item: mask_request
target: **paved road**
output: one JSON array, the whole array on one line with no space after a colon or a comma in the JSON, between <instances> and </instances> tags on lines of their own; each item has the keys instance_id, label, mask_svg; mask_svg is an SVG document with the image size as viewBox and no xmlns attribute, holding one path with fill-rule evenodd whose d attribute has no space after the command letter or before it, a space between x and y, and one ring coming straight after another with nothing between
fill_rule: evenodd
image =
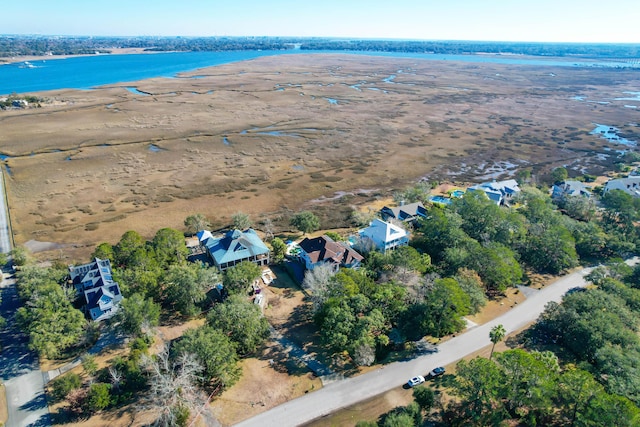
<instances>
[{"instance_id":1,"label":"paved road","mask_svg":"<svg viewBox=\"0 0 640 427\"><path fill-rule=\"evenodd\" d=\"M0 169L0 239L0 253L6 253L10 252L12 248L11 241L11 236L8 218L8 207L6 201L5 189L3 172ZM1 163L0 167L2 167Z\"/></svg>"},{"instance_id":2,"label":"paved road","mask_svg":"<svg viewBox=\"0 0 640 427\"><path fill-rule=\"evenodd\" d=\"M416 375L423 375L434 367L448 365L490 344L489 332L492 327L502 323L508 333L517 330L538 318L548 301L560 301L563 295L571 288L586 285L583 276L589 272L585 270L568 275L529 297L522 303L503 315L490 322L471 329L464 333L441 344L438 352L407 361L393 363L371 372L356 377L333 383L319 390L283 404L238 424L242 427L258 427L273 426L278 427L297 426L322 417L337 410L378 395L396 387L400 387L410 378Z\"/></svg>"},{"instance_id":3,"label":"paved road","mask_svg":"<svg viewBox=\"0 0 640 427\"><path fill-rule=\"evenodd\" d=\"M0 315L7 320L7 327L0 331L0 378L6 386L7 403L9 416L5 427L43 427L51 425L49 413L45 395L43 375L39 368L39 363L36 355L27 348L28 338L17 329L14 319L15 312L19 305L14 279L4 279L0 285L2 300L0 307Z\"/></svg>"}]
</instances>

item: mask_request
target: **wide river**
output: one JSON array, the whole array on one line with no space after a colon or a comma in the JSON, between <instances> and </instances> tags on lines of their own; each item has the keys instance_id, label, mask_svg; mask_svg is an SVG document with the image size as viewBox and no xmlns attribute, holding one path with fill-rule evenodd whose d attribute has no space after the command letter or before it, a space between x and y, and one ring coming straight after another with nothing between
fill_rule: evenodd
<instances>
[{"instance_id":1,"label":"wide river","mask_svg":"<svg viewBox=\"0 0 640 427\"><path fill-rule=\"evenodd\" d=\"M69 88L78 89L90 89L101 85L116 84L157 77L175 77L178 73L260 57L288 54L325 54L330 53L409 58L424 60L443 60L469 62L486 62L508 64L583 67L603 66L608 67L627 67L632 65L624 62L607 62L578 58L573 59L520 57L515 55L456 55L413 53L365 52L346 52L287 50L289 51L239 51L217 52L176 52L147 54L97 55L58 59L41 60L0 65L0 95L14 93L26 93Z\"/></svg>"}]
</instances>

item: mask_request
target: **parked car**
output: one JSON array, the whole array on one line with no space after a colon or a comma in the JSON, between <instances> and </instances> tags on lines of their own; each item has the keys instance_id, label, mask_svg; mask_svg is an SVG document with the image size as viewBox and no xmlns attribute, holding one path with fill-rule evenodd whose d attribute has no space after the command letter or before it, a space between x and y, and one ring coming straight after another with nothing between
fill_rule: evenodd
<instances>
[{"instance_id":1,"label":"parked car","mask_svg":"<svg viewBox=\"0 0 640 427\"><path fill-rule=\"evenodd\" d=\"M415 376L408 381L407 384L410 387L414 387L421 384L425 382L425 378L422 376Z\"/></svg>"},{"instance_id":2,"label":"parked car","mask_svg":"<svg viewBox=\"0 0 640 427\"><path fill-rule=\"evenodd\" d=\"M434 378L441 375L445 373L445 368L443 367L437 367L428 373L430 374L428 374L430 378Z\"/></svg>"}]
</instances>

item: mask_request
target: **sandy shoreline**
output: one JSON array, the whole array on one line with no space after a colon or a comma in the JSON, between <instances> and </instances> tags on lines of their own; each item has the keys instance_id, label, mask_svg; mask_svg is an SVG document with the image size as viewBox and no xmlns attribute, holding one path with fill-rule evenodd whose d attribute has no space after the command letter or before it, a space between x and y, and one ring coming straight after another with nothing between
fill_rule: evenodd
<instances>
[{"instance_id":1,"label":"sandy shoreline","mask_svg":"<svg viewBox=\"0 0 640 427\"><path fill-rule=\"evenodd\" d=\"M57 60L78 57L87 57L105 55L141 54L167 53L167 51L157 52L159 51L147 51L143 48L116 48L112 49L109 49L109 53L91 54L65 55L50 55L28 56L0 57L0 65L19 63L27 61L30 62L36 61Z\"/></svg>"}]
</instances>

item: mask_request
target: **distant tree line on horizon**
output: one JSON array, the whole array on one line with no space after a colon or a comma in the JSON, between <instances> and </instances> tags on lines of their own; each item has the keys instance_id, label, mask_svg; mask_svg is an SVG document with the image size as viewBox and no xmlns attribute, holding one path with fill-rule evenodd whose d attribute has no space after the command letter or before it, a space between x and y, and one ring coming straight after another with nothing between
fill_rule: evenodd
<instances>
[{"instance_id":1,"label":"distant tree line on horizon","mask_svg":"<svg viewBox=\"0 0 640 427\"><path fill-rule=\"evenodd\" d=\"M638 59L640 55L640 44L604 44L516 42L389 40L369 40L322 38L268 37L101 37L79 36L37 36L5 35L0 37L0 57L8 57L30 55L58 55L108 53L111 48L139 48L148 51L220 51L243 50L294 50L297 46L301 50L323 50L346 51L429 53L446 54L473 54L480 53L503 54L518 54L538 56L580 56L601 58Z\"/></svg>"}]
</instances>

